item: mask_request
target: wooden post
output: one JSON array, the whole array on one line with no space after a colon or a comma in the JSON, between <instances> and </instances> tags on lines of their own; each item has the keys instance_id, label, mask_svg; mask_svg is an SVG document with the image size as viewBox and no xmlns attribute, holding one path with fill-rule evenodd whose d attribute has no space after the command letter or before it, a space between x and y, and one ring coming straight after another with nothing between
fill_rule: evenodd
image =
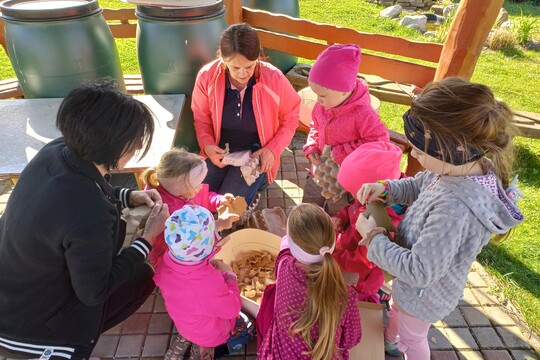
<instances>
[{"instance_id":1,"label":"wooden post","mask_svg":"<svg viewBox=\"0 0 540 360\"><path fill-rule=\"evenodd\" d=\"M452 76L458 76L466 79L470 79L486 39L495 22L504 0L492 0L488 1L470 0L461 0L455 17L449 30L448 36L444 44L434 80L438 80Z\"/></svg>"},{"instance_id":2,"label":"wooden post","mask_svg":"<svg viewBox=\"0 0 540 360\"><path fill-rule=\"evenodd\" d=\"M6 52L7 53L6 41L5 34L5 27L4 20L2 19L0 19L0 43Z\"/></svg>"},{"instance_id":3,"label":"wooden post","mask_svg":"<svg viewBox=\"0 0 540 360\"><path fill-rule=\"evenodd\" d=\"M226 20L228 25L234 24L237 23L241 23L245 20L243 19L242 6L242 0L224 0L224 4L227 10L226 11Z\"/></svg>"}]
</instances>

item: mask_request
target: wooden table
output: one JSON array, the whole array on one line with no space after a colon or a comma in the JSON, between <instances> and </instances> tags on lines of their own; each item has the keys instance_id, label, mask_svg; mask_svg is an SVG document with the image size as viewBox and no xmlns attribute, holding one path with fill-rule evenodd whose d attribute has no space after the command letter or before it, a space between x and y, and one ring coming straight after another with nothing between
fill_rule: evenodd
<instances>
[{"instance_id":1,"label":"wooden table","mask_svg":"<svg viewBox=\"0 0 540 360\"><path fill-rule=\"evenodd\" d=\"M15 181L28 163L45 144L62 135L56 128L56 113L63 98L49 98L45 99L28 99L0 100L0 178L10 178ZM174 144L181 114L186 97L180 93L175 95L143 95L134 97L149 106L155 117L155 128L151 148L145 157L139 160L136 156L122 169L115 172L138 174L148 167L157 165L162 154L171 148Z\"/></svg>"}]
</instances>

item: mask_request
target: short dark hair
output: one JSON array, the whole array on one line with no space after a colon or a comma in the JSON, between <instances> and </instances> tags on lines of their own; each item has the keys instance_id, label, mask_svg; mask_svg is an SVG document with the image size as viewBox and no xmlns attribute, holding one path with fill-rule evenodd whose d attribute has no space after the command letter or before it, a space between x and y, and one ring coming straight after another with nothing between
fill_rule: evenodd
<instances>
[{"instance_id":1,"label":"short dark hair","mask_svg":"<svg viewBox=\"0 0 540 360\"><path fill-rule=\"evenodd\" d=\"M228 58L236 54L242 55L252 62L260 58L261 52L260 42L256 31L249 25L245 23L241 23L239 24L233 24L223 31L220 42L220 49L219 53L222 58Z\"/></svg>"},{"instance_id":2,"label":"short dark hair","mask_svg":"<svg viewBox=\"0 0 540 360\"><path fill-rule=\"evenodd\" d=\"M142 148L141 158L147 153L151 145L154 129L153 115L146 105L130 96L119 91L116 83L110 80L103 80L98 82L88 83L79 86L70 91L61 104L57 115L56 126L63 135L66 145L83 159L104 166L108 169L118 168L118 162L123 155L135 149Z\"/></svg>"}]
</instances>

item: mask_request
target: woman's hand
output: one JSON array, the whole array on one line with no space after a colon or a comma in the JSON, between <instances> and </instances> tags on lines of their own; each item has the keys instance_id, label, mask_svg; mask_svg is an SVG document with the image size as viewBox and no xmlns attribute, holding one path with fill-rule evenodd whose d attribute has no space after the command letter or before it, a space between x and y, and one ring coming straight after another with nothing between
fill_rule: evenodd
<instances>
[{"instance_id":1,"label":"woman's hand","mask_svg":"<svg viewBox=\"0 0 540 360\"><path fill-rule=\"evenodd\" d=\"M212 259L211 261L210 259L210 264L216 269L222 272L223 273L228 272L232 272L232 269L230 265L226 264L220 259Z\"/></svg>"},{"instance_id":2,"label":"woman's hand","mask_svg":"<svg viewBox=\"0 0 540 360\"><path fill-rule=\"evenodd\" d=\"M379 197L385 191L386 187L385 185L378 183L368 183L363 185L357 193L357 200L364 206L368 201L370 202L376 199L379 201L387 202Z\"/></svg>"},{"instance_id":3,"label":"woman's hand","mask_svg":"<svg viewBox=\"0 0 540 360\"><path fill-rule=\"evenodd\" d=\"M366 240L366 236L370 230L377 227L377 224L373 216L369 216L367 219L363 214L358 217L356 224L356 228L359 233L362 237L362 240L357 244L361 245L368 246L369 242Z\"/></svg>"},{"instance_id":4,"label":"woman's hand","mask_svg":"<svg viewBox=\"0 0 540 360\"><path fill-rule=\"evenodd\" d=\"M258 150L251 154L251 157L254 158L259 157L260 159L259 167L261 173L267 172L271 170L274 164L275 159L274 155L271 151L266 148L262 148Z\"/></svg>"},{"instance_id":5,"label":"woman's hand","mask_svg":"<svg viewBox=\"0 0 540 360\"><path fill-rule=\"evenodd\" d=\"M170 215L168 205L158 200L153 207L149 217L146 223L142 236L152 247L155 241L156 237L164 231L164 224L166 220Z\"/></svg>"},{"instance_id":6,"label":"woman's hand","mask_svg":"<svg viewBox=\"0 0 540 360\"><path fill-rule=\"evenodd\" d=\"M208 145L204 147L204 151L213 164L220 168L222 168L227 166L221 163L221 159L225 156L225 150L216 145Z\"/></svg>"},{"instance_id":7,"label":"woman's hand","mask_svg":"<svg viewBox=\"0 0 540 360\"><path fill-rule=\"evenodd\" d=\"M219 232L226 229L230 229L235 221L237 221L241 218L239 216L235 214L231 214L227 212L224 213L224 214L219 217L216 221L216 228L218 232Z\"/></svg>"},{"instance_id":8,"label":"woman's hand","mask_svg":"<svg viewBox=\"0 0 540 360\"><path fill-rule=\"evenodd\" d=\"M141 206L142 205L146 205L151 208L154 207L155 203L162 200L159 192L155 189L148 190L138 190L130 192L129 204L133 207Z\"/></svg>"},{"instance_id":9,"label":"woman's hand","mask_svg":"<svg viewBox=\"0 0 540 360\"><path fill-rule=\"evenodd\" d=\"M312 164L313 165L317 166L321 164L320 155L319 153L310 153L308 156L308 158Z\"/></svg>"}]
</instances>

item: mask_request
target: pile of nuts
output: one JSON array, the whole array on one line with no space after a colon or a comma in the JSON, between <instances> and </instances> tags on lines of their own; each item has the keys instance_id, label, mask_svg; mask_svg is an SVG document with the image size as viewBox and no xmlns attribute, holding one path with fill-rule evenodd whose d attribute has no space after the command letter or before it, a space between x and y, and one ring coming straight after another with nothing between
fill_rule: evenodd
<instances>
[{"instance_id":1,"label":"pile of nuts","mask_svg":"<svg viewBox=\"0 0 540 360\"><path fill-rule=\"evenodd\" d=\"M237 274L240 291L241 295L253 301L260 303L264 290L266 286L275 282L274 270L275 256L265 251L257 251L253 250L242 254L232 261L231 266L234 273Z\"/></svg>"}]
</instances>

